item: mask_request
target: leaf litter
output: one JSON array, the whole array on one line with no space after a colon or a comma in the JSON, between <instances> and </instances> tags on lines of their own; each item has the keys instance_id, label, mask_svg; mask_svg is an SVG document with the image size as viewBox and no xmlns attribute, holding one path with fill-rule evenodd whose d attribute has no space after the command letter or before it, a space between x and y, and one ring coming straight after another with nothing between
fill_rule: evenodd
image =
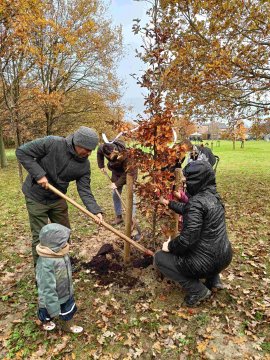
<instances>
[{"instance_id":1,"label":"leaf litter","mask_svg":"<svg viewBox=\"0 0 270 360\"><path fill-rule=\"evenodd\" d=\"M269 282L269 244L266 240L270 236L266 221L268 213L264 211L258 212L258 208L265 209L265 203L258 201L255 205L251 198L240 192L237 202L234 203L229 190L226 205L228 216L229 235L232 240L235 254L232 265L222 275L226 289L213 295L209 301L201 305L199 309L188 309L182 306L183 295L179 287L169 281L158 276L152 265L136 267L136 260L145 261L136 254L129 267L122 263L122 243L103 230L91 238L79 238L71 245L76 256L72 255L79 310L78 316L85 328L85 333L82 338L87 349L87 355L94 359L143 359L154 358L171 359L197 358L218 359L270 359L264 347L269 343L269 319L270 311ZM1 284L4 298L0 322L0 355L5 353L9 338L16 327L25 324L23 312L12 318L7 315L21 305L25 306L26 300L17 295L17 279L33 274L29 264L30 258L20 245L21 263L12 269L7 260L0 268ZM46 348L46 358L43 354L45 350L37 341L36 358L40 356L46 359L48 354L56 348L55 354L64 359L77 358L73 351L78 351L77 344L79 340L66 342L62 335L49 335L49 343ZM103 245L112 243L108 251L99 252ZM244 217L238 217L244 206L246 210ZM93 288L93 293L89 299L89 285ZM22 353L17 352L17 359L23 358ZM82 352L79 359L85 359ZM32 321L36 313L32 312ZM123 345L119 350L117 344ZM33 359L36 351L32 351Z\"/></svg>"}]
</instances>

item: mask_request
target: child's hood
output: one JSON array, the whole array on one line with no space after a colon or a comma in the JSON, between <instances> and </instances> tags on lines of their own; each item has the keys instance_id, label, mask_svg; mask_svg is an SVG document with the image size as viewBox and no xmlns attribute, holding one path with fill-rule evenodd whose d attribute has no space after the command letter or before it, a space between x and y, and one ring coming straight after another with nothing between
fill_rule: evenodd
<instances>
[{"instance_id":1,"label":"child's hood","mask_svg":"<svg viewBox=\"0 0 270 360\"><path fill-rule=\"evenodd\" d=\"M68 228L62 225L56 223L52 223L44 226L41 230L39 236L40 244L43 246L50 248L52 251L57 252L65 246L70 236L70 234L71 230Z\"/></svg>"}]
</instances>

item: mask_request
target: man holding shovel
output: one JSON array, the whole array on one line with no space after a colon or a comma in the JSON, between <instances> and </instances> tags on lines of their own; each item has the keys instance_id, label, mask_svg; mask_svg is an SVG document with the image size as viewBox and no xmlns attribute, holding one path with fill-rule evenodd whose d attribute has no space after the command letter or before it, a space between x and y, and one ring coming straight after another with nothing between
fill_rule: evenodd
<instances>
[{"instance_id":1,"label":"man holding shovel","mask_svg":"<svg viewBox=\"0 0 270 360\"><path fill-rule=\"evenodd\" d=\"M98 149L97 154L97 158L98 166L104 174L106 174L105 163L105 157L108 161L107 166L112 173L111 182L111 187L113 191L113 200L115 215L115 219L112 224L115 225L121 224L123 222L122 211L122 205L120 197L124 186L126 182L127 173L131 175L135 178L137 177L137 170L132 167L129 161L128 155L128 151L122 141L117 140L116 142L110 143L101 144Z\"/></svg>"},{"instance_id":2,"label":"man holding shovel","mask_svg":"<svg viewBox=\"0 0 270 360\"><path fill-rule=\"evenodd\" d=\"M39 242L39 233L42 227L48 223L48 219L53 223L58 223L70 228L68 213L68 207L66 201L47 189L49 183L54 186L63 193L66 193L70 182L76 180L77 190L87 210L96 215L100 222L102 219L102 212L91 191L90 184L90 164L88 157L98 144L98 136L94 130L87 127L81 126L74 134L70 135L66 138L55 136L49 136L31 141L19 147L16 151L16 155L19 161L28 172L28 174L22 188L26 201L32 235L32 252L35 266L38 258L36 247Z\"/></svg>"}]
</instances>

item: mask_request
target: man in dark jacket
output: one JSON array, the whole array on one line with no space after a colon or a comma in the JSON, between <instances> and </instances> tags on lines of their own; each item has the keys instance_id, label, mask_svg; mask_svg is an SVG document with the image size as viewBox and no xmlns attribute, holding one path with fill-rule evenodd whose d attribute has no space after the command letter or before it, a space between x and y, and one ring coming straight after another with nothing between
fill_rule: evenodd
<instances>
[{"instance_id":1,"label":"man in dark jacket","mask_svg":"<svg viewBox=\"0 0 270 360\"><path fill-rule=\"evenodd\" d=\"M125 146L123 142L118 140L112 143L108 143L102 144L98 147L97 155L97 159L98 165L102 172L106 173L105 164L105 157L107 160L107 167L112 173L111 181L112 181L111 187L113 191L113 200L115 213L116 217L113 223L115 225L119 224L123 222L122 213L122 206L120 198L115 190L120 194L122 193L123 187L126 183L126 177L128 172L131 175L136 179L137 172L131 165L128 156L128 151Z\"/></svg>"},{"instance_id":2,"label":"man in dark jacket","mask_svg":"<svg viewBox=\"0 0 270 360\"><path fill-rule=\"evenodd\" d=\"M193 150L191 152L190 150L190 155L188 161L188 163L192 161L199 160L203 160L208 161L214 168L214 166L216 162L216 157L213 153L211 149L203 144L199 145L201 146L193 146Z\"/></svg>"},{"instance_id":3,"label":"man in dark jacket","mask_svg":"<svg viewBox=\"0 0 270 360\"><path fill-rule=\"evenodd\" d=\"M163 244L163 249L155 254L155 263L159 270L166 276L179 283L187 292L185 299L186 306L195 306L212 294L210 290L214 287L219 288L223 287L218 274L230 264L232 257L232 252L231 245L228 239L226 229L224 207L216 190L215 174L211 166L208 162L198 160L188 164L183 171L186 181L187 191L190 196L188 203L184 204L173 201L162 200L162 203L183 216L183 228L180 234L173 240L169 240ZM203 278L207 281L203 284L201 281Z\"/></svg>"},{"instance_id":4,"label":"man in dark jacket","mask_svg":"<svg viewBox=\"0 0 270 360\"><path fill-rule=\"evenodd\" d=\"M66 138L55 136L49 136L32 141L21 146L16 151L16 155L19 161L29 173L27 176L22 188L26 201L32 235L32 250L35 266L38 256L36 250L39 240L39 233L42 227L48 223L49 218L51 222L60 224L70 228L68 213L68 207L66 201L62 199L47 189L48 182L65 194L70 182L76 179L77 189L79 194L84 204L89 211L97 215L100 221L102 221L102 212L91 191L90 184L90 165L88 157L98 144L98 137L96 133L93 129L82 126L73 134Z\"/></svg>"}]
</instances>

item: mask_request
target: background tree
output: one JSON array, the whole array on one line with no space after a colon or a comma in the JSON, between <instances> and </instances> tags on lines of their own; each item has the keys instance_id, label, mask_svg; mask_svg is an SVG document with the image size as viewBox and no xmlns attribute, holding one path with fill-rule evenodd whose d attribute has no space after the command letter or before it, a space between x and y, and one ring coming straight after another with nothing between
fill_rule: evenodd
<instances>
[{"instance_id":1,"label":"background tree","mask_svg":"<svg viewBox=\"0 0 270 360\"><path fill-rule=\"evenodd\" d=\"M235 151L236 145L236 141L239 140L241 141L241 147L244 147L244 144L243 144L246 139L247 129L244 124L243 120L238 120L230 123L227 131L225 132L224 133L222 138L225 139L232 140L233 144L233 148Z\"/></svg>"},{"instance_id":2,"label":"background tree","mask_svg":"<svg viewBox=\"0 0 270 360\"><path fill-rule=\"evenodd\" d=\"M190 135L196 131L196 125L192 122L186 117L182 116L178 116L180 117L176 117L174 121L174 128L176 129L180 141L188 139Z\"/></svg>"},{"instance_id":3,"label":"background tree","mask_svg":"<svg viewBox=\"0 0 270 360\"><path fill-rule=\"evenodd\" d=\"M208 118L212 115L222 117L246 118L253 117L259 113L268 113L270 108L269 95L269 49L270 21L269 16L270 2L262 0L245 2L241 0L207 1L195 0L187 1L161 0L158 5L160 9L158 22L160 38L166 39L166 48L170 55L165 65L164 80L168 92L167 97L174 105L178 104L180 114L188 114L194 118L199 116Z\"/></svg>"},{"instance_id":4,"label":"background tree","mask_svg":"<svg viewBox=\"0 0 270 360\"><path fill-rule=\"evenodd\" d=\"M3 134L3 125L4 121L3 114L3 110L0 110L0 164L1 168L3 168L7 166L7 157L6 157L4 141ZM4 100L1 87L0 85L0 109L3 109L4 105Z\"/></svg>"},{"instance_id":5,"label":"background tree","mask_svg":"<svg viewBox=\"0 0 270 360\"><path fill-rule=\"evenodd\" d=\"M55 116L54 128L56 133L67 134L74 131L78 127L78 123L95 128L100 137L104 131L109 138L113 138L116 134L118 130L116 125L123 122L124 112L124 107L116 103L110 102L98 92L85 88L83 89L78 89L67 94L62 105L63 107L62 111L59 113L59 117Z\"/></svg>"},{"instance_id":6,"label":"background tree","mask_svg":"<svg viewBox=\"0 0 270 360\"><path fill-rule=\"evenodd\" d=\"M239 121L236 126L236 139L242 140L241 141L241 148L245 147L244 146L244 143L246 139L247 130L245 126L243 121Z\"/></svg>"},{"instance_id":7,"label":"background tree","mask_svg":"<svg viewBox=\"0 0 270 360\"><path fill-rule=\"evenodd\" d=\"M3 137L3 132L1 122L0 125L0 162L1 168L3 168L7 166L7 159L5 151L5 147Z\"/></svg>"},{"instance_id":8,"label":"background tree","mask_svg":"<svg viewBox=\"0 0 270 360\"><path fill-rule=\"evenodd\" d=\"M33 65L32 58L33 50L29 42L29 38L41 16L42 12L42 5L40 1L32 0L18 0L14 1L2 0L0 10L0 74L2 95L8 115L7 117L14 136L16 146L21 145L20 128L21 118L20 111L22 106L27 107L26 103L22 104L26 99L21 99L21 87L23 82ZM19 173L21 181L23 180L22 173L22 168L19 163Z\"/></svg>"},{"instance_id":9,"label":"background tree","mask_svg":"<svg viewBox=\"0 0 270 360\"><path fill-rule=\"evenodd\" d=\"M15 147L19 146L23 140L28 139L36 133L41 136L77 126L79 121L90 122L97 116L97 111L111 118L120 108L119 100L120 96L119 83L115 74L115 64L121 54L122 39L121 34L121 28L111 26L111 21L106 18L106 8L103 4L102 0L91 2L84 0L61 0L57 1L49 0L18 0L11 2L7 0L2 0L0 7L0 76L2 84L2 92L5 105L3 111L8 113L1 117L5 119L3 126L14 133ZM84 93L87 94L88 104L82 97ZM22 182L22 170L19 165L20 178ZM66 128L65 121L70 122ZM88 116L92 112L92 119ZM82 117L83 113L88 115Z\"/></svg>"},{"instance_id":10,"label":"background tree","mask_svg":"<svg viewBox=\"0 0 270 360\"><path fill-rule=\"evenodd\" d=\"M0 76L2 81L3 97L5 105L3 110L8 112L5 116L5 125L15 133L15 146L21 145L22 140L32 138L36 133L40 136L71 128L81 121L93 123L93 118L100 114L99 121L103 115L105 120L112 119L121 107L120 102L120 84L115 74L115 65L121 54L122 39L120 27L111 27L111 21L106 18L106 8L102 1L89 2L84 0L68 1L61 0L56 2L51 0L19 0L12 2L6 0L1 3L0 12L0 34L1 38L0 55ZM81 98L86 95L87 101Z\"/></svg>"},{"instance_id":11,"label":"background tree","mask_svg":"<svg viewBox=\"0 0 270 360\"><path fill-rule=\"evenodd\" d=\"M258 118L253 122L251 127L249 130L250 134L257 140L270 133L270 119L266 118L267 119L260 119Z\"/></svg>"},{"instance_id":12,"label":"background tree","mask_svg":"<svg viewBox=\"0 0 270 360\"><path fill-rule=\"evenodd\" d=\"M211 140L218 140L219 138L220 131L218 123L216 121L212 121L209 125L209 131Z\"/></svg>"},{"instance_id":13,"label":"background tree","mask_svg":"<svg viewBox=\"0 0 270 360\"><path fill-rule=\"evenodd\" d=\"M115 74L115 65L121 55L122 44L121 27L112 27L110 20L105 17L106 9L101 0L92 2L87 0L60 0L56 1L45 1L44 16L48 21L40 22L31 40L36 51L35 66L31 75L36 84L36 93L37 99L46 119L46 135L51 134L56 131L61 121L64 125L66 113L74 115L96 111L96 105L90 104L79 107L67 107L68 103L72 104L71 98L75 98L79 93L78 89L98 94L102 97L104 102L116 103L120 98L119 83ZM75 94L68 96L71 92Z\"/></svg>"}]
</instances>

